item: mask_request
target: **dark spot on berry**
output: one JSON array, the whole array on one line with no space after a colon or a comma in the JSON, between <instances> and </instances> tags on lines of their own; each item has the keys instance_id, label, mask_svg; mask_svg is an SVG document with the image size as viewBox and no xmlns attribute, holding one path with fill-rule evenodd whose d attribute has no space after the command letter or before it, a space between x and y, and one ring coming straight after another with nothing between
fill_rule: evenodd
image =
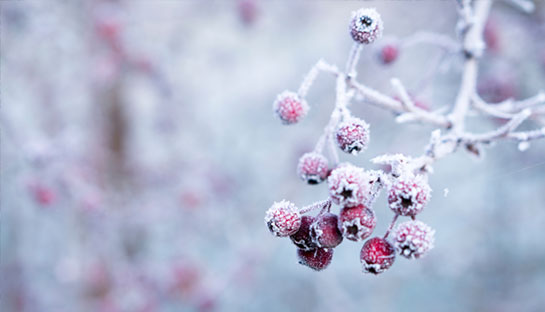
<instances>
[{"instance_id":1,"label":"dark spot on berry","mask_svg":"<svg viewBox=\"0 0 545 312\"><path fill-rule=\"evenodd\" d=\"M360 18L360 23L366 27L368 27L372 25L373 20L368 16L364 16Z\"/></svg>"},{"instance_id":2,"label":"dark spot on berry","mask_svg":"<svg viewBox=\"0 0 545 312\"><path fill-rule=\"evenodd\" d=\"M342 192L340 194L342 197L346 199L352 197L353 193L353 191L349 189L344 188Z\"/></svg>"},{"instance_id":3,"label":"dark spot on berry","mask_svg":"<svg viewBox=\"0 0 545 312\"><path fill-rule=\"evenodd\" d=\"M311 185L315 185L319 183L317 179L311 178L310 177L307 181L307 183Z\"/></svg>"},{"instance_id":4,"label":"dark spot on berry","mask_svg":"<svg viewBox=\"0 0 545 312\"><path fill-rule=\"evenodd\" d=\"M378 273L374 267L371 267L367 269L368 272L374 274L378 274Z\"/></svg>"},{"instance_id":5,"label":"dark spot on berry","mask_svg":"<svg viewBox=\"0 0 545 312\"><path fill-rule=\"evenodd\" d=\"M411 198L406 198L402 197L401 204L403 208L409 208L413 203Z\"/></svg>"}]
</instances>

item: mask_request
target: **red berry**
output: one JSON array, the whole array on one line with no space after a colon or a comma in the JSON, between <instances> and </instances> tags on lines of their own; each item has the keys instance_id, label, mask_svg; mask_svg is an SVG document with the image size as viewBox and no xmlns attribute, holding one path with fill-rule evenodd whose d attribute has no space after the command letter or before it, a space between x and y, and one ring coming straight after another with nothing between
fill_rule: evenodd
<instances>
[{"instance_id":1,"label":"red berry","mask_svg":"<svg viewBox=\"0 0 545 312\"><path fill-rule=\"evenodd\" d=\"M319 248L312 250L306 250L298 249L297 252L300 264L307 266L316 271L320 271L326 268L331 262L333 254L333 248Z\"/></svg>"},{"instance_id":2,"label":"red berry","mask_svg":"<svg viewBox=\"0 0 545 312\"><path fill-rule=\"evenodd\" d=\"M395 45L391 44L387 44L382 47L382 48L380 52L380 59L382 63L387 65L392 63L397 59L399 52L398 47Z\"/></svg>"},{"instance_id":3,"label":"red berry","mask_svg":"<svg viewBox=\"0 0 545 312\"><path fill-rule=\"evenodd\" d=\"M337 129L336 134L336 140L339 146L344 152L353 154L354 155L366 149L369 142L369 125L364 121L358 118L352 117L345 121L340 124Z\"/></svg>"},{"instance_id":4,"label":"red berry","mask_svg":"<svg viewBox=\"0 0 545 312\"><path fill-rule=\"evenodd\" d=\"M54 203L56 199L56 195L53 189L52 189L47 186L38 183L30 185L30 190L35 201L42 206L48 206Z\"/></svg>"},{"instance_id":5,"label":"red berry","mask_svg":"<svg viewBox=\"0 0 545 312\"><path fill-rule=\"evenodd\" d=\"M373 210L367 208L363 205L359 205L354 207L345 207L340 211L339 222L342 234L346 238L353 241L357 241L364 240L370 236L376 225L376 218Z\"/></svg>"},{"instance_id":6,"label":"red berry","mask_svg":"<svg viewBox=\"0 0 545 312\"><path fill-rule=\"evenodd\" d=\"M422 211L431 196L431 190L425 179L421 176L408 175L406 176L402 176L396 180L390 188L388 197L389 207L396 213L403 216L415 216Z\"/></svg>"},{"instance_id":7,"label":"red berry","mask_svg":"<svg viewBox=\"0 0 545 312\"><path fill-rule=\"evenodd\" d=\"M301 217L297 209L294 204L288 201L284 200L280 202L276 202L267 210L265 218L265 222L271 233L277 236L282 237L288 236L297 232L301 224Z\"/></svg>"},{"instance_id":8,"label":"red berry","mask_svg":"<svg viewBox=\"0 0 545 312\"><path fill-rule=\"evenodd\" d=\"M382 36L383 27L383 23L379 13L373 8L362 8L352 13L352 19L350 23L350 33L353 39L357 42L363 44L369 44L373 42Z\"/></svg>"},{"instance_id":9,"label":"red berry","mask_svg":"<svg viewBox=\"0 0 545 312\"><path fill-rule=\"evenodd\" d=\"M323 181L327 178L328 172L328 161L326 157L319 153L311 152L303 155L299 160L297 168L297 172L301 179L305 181L309 184L317 184Z\"/></svg>"},{"instance_id":10,"label":"red berry","mask_svg":"<svg viewBox=\"0 0 545 312\"><path fill-rule=\"evenodd\" d=\"M301 224L298 231L290 236L290 238L295 245L300 249L305 250L313 250L317 248L316 244L313 241L310 235L310 226L315 221L314 217L310 216L302 216L301 220Z\"/></svg>"},{"instance_id":11,"label":"red berry","mask_svg":"<svg viewBox=\"0 0 545 312\"><path fill-rule=\"evenodd\" d=\"M396 227L392 233L392 237L393 243L399 254L409 259L414 258L419 258L426 254L433 247L435 231L423 222L415 220L411 220L400 224Z\"/></svg>"},{"instance_id":12,"label":"red berry","mask_svg":"<svg viewBox=\"0 0 545 312\"><path fill-rule=\"evenodd\" d=\"M368 198L370 190L369 184L366 181L366 175L362 168L356 167L350 164L343 164L333 170L328 178L328 183L331 200L335 203L344 206L355 206L365 202Z\"/></svg>"},{"instance_id":13,"label":"red berry","mask_svg":"<svg viewBox=\"0 0 545 312\"><path fill-rule=\"evenodd\" d=\"M295 92L285 91L278 95L273 105L273 110L278 116L284 124L292 124L297 122L303 118L307 113L309 109L307 102L299 97Z\"/></svg>"},{"instance_id":14,"label":"red berry","mask_svg":"<svg viewBox=\"0 0 545 312\"><path fill-rule=\"evenodd\" d=\"M362 264L364 273L380 274L386 270L394 263L395 257L395 250L393 246L389 242L382 238L376 237L366 241L361 250L360 256L360 260Z\"/></svg>"},{"instance_id":15,"label":"red berry","mask_svg":"<svg viewBox=\"0 0 545 312\"><path fill-rule=\"evenodd\" d=\"M333 248L339 245L342 241L343 237L338 227L338 219L337 215L330 213L326 213L322 215L317 217L315 221L310 227L310 235L312 239L318 247L323 248Z\"/></svg>"}]
</instances>

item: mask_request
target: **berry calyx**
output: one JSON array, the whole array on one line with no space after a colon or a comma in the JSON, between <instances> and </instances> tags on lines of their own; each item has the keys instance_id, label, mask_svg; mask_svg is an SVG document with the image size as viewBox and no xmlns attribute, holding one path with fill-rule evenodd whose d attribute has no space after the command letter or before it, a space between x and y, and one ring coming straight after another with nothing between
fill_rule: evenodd
<instances>
[{"instance_id":1,"label":"berry calyx","mask_svg":"<svg viewBox=\"0 0 545 312\"><path fill-rule=\"evenodd\" d=\"M357 167L350 164L342 164L333 170L328 178L328 185L331 199L336 204L344 206L355 206L365 202L370 193L368 182L366 185L366 175L362 168Z\"/></svg>"},{"instance_id":2,"label":"berry calyx","mask_svg":"<svg viewBox=\"0 0 545 312\"><path fill-rule=\"evenodd\" d=\"M297 252L300 264L307 266L316 271L320 271L326 268L331 262L333 255L333 248L319 248L312 250L306 250L298 249Z\"/></svg>"},{"instance_id":3,"label":"berry calyx","mask_svg":"<svg viewBox=\"0 0 545 312\"><path fill-rule=\"evenodd\" d=\"M372 233L376 225L376 218L374 213L371 209L367 208L363 205L359 205L354 207L346 207L342 208L339 218L339 225L342 235L346 238L353 241L362 241L369 237Z\"/></svg>"},{"instance_id":4,"label":"berry calyx","mask_svg":"<svg viewBox=\"0 0 545 312\"><path fill-rule=\"evenodd\" d=\"M287 124L292 124L296 123L302 119L308 113L309 107L305 100L300 98L296 93L289 91L284 91L278 95L276 99L273 104L273 109L277 116L281 119L282 123Z\"/></svg>"},{"instance_id":5,"label":"berry calyx","mask_svg":"<svg viewBox=\"0 0 545 312\"><path fill-rule=\"evenodd\" d=\"M360 257L364 273L380 274L389 268L394 263L395 257L395 249L393 245L383 238L376 237L370 239L366 241L361 250Z\"/></svg>"},{"instance_id":6,"label":"berry calyx","mask_svg":"<svg viewBox=\"0 0 545 312\"><path fill-rule=\"evenodd\" d=\"M265 217L265 222L267 226L272 234L279 237L283 237L291 235L295 233L299 230L301 223L301 217L296 206L292 203L288 201L284 200L280 202L275 202L267 211Z\"/></svg>"},{"instance_id":7,"label":"berry calyx","mask_svg":"<svg viewBox=\"0 0 545 312\"><path fill-rule=\"evenodd\" d=\"M404 216L415 216L422 211L431 196L431 190L426 180L422 176L406 175L397 179L390 188L388 198L389 207L397 214Z\"/></svg>"},{"instance_id":8,"label":"berry calyx","mask_svg":"<svg viewBox=\"0 0 545 312\"><path fill-rule=\"evenodd\" d=\"M342 122L338 127L336 133L336 140L338 145L343 152L349 153L355 155L367 148L369 141L369 125L364 121L356 117L352 117L347 120Z\"/></svg>"},{"instance_id":9,"label":"berry calyx","mask_svg":"<svg viewBox=\"0 0 545 312\"><path fill-rule=\"evenodd\" d=\"M383 23L379 13L373 8L362 8L352 13L352 19L350 23L350 33L353 39L357 42L363 44L369 44L373 42L382 36L383 28Z\"/></svg>"},{"instance_id":10,"label":"berry calyx","mask_svg":"<svg viewBox=\"0 0 545 312\"><path fill-rule=\"evenodd\" d=\"M310 228L311 224L315 221L315 218L311 216L302 216L301 221L300 227L299 227L298 231L291 235L290 238L295 245L300 249L305 250L313 250L319 247L315 244L310 235Z\"/></svg>"},{"instance_id":11,"label":"berry calyx","mask_svg":"<svg viewBox=\"0 0 545 312\"><path fill-rule=\"evenodd\" d=\"M435 231L423 222L416 220L412 220L399 224L392 233L392 241L399 254L409 259L419 258L425 255L429 250L433 248Z\"/></svg>"},{"instance_id":12,"label":"berry calyx","mask_svg":"<svg viewBox=\"0 0 545 312\"><path fill-rule=\"evenodd\" d=\"M328 174L328 161L326 157L319 153L312 152L310 153L305 153L299 160L297 168L297 172L301 179L311 185L320 183L326 179Z\"/></svg>"},{"instance_id":13,"label":"berry calyx","mask_svg":"<svg viewBox=\"0 0 545 312\"><path fill-rule=\"evenodd\" d=\"M315 244L319 247L324 248L333 248L337 246L342 242L343 238L342 234L338 227L338 217L334 214L330 213L326 213L322 215L317 217L315 221L310 227L310 235Z\"/></svg>"}]
</instances>

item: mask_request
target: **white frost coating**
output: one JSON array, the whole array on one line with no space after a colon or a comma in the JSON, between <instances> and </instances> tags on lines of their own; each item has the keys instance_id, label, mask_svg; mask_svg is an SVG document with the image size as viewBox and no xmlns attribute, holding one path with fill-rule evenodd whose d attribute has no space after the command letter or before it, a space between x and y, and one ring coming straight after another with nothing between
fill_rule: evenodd
<instances>
[{"instance_id":1,"label":"white frost coating","mask_svg":"<svg viewBox=\"0 0 545 312\"><path fill-rule=\"evenodd\" d=\"M299 228L301 224L301 217L299 212L296 206L292 203L286 200L283 200L279 202L274 202L272 206L267 210L264 219L265 223L271 232L272 233L277 236L282 237L288 236L295 233Z\"/></svg>"},{"instance_id":2,"label":"white frost coating","mask_svg":"<svg viewBox=\"0 0 545 312\"><path fill-rule=\"evenodd\" d=\"M369 217L365 215L363 221L358 217L351 220L347 220L342 222L341 226L343 235L348 239L355 241L359 241L368 237L372 232L375 229L367 227L362 224L367 224L370 222L368 221ZM358 229L356 233L352 233L348 230L354 228Z\"/></svg>"},{"instance_id":3,"label":"white frost coating","mask_svg":"<svg viewBox=\"0 0 545 312\"><path fill-rule=\"evenodd\" d=\"M423 222L416 220L412 220L400 224L395 228L392 234L394 245L399 254L409 259L414 259L423 257L430 250L434 247L434 240L435 230L434 230Z\"/></svg>"},{"instance_id":4,"label":"white frost coating","mask_svg":"<svg viewBox=\"0 0 545 312\"><path fill-rule=\"evenodd\" d=\"M449 189L448 188L444 188L443 193L444 197L447 197L449 193Z\"/></svg>"},{"instance_id":5,"label":"white frost coating","mask_svg":"<svg viewBox=\"0 0 545 312\"><path fill-rule=\"evenodd\" d=\"M382 165L389 165L391 168L391 172L393 176L397 177L406 174L410 174L412 168L410 165L413 160L411 157L400 154L387 154L378 156L370 160L372 163Z\"/></svg>"},{"instance_id":6,"label":"white frost coating","mask_svg":"<svg viewBox=\"0 0 545 312\"><path fill-rule=\"evenodd\" d=\"M404 174L395 181L390 188L388 198L389 207L395 212L403 216L414 216L422 210L428 202L431 197L431 189L429 186L425 177L421 175L408 174Z\"/></svg>"},{"instance_id":7,"label":"white frost coating","mask_svg":"<svg viewBox=\"0 0 545 312\"><path fill-rule=\"evenodd\" d=\"M352 12L352 20L350 24L350 31L352 36L354 40L360 43L368 44L373 42L377 39L381 37L383 32L383 23L380 15L375 8L363 8Z\"/></svg>"},{"instance_id":8,"label":"white frost coating","mask_svg":"<svg viewBox=\"0 0 545 312\"><path fill-rule=\"evenodd\" d=\"M348 206L354 206L363 203L369 199L370 189L369 184L365 181L369 181L369 177L362 168L357 167L350 164L342 164L332 172L328 179L329 190L332 201L339 205Z\"/></svg>"}]
</instances>

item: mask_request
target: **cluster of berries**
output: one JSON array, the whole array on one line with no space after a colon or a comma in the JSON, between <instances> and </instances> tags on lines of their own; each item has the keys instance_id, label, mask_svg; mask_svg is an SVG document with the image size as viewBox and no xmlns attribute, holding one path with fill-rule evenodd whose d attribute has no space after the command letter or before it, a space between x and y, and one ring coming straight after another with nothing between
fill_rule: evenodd
<instances>
[{"instance_id":1,"label":"cluster of berries","mask_svg":"<svg viewBox=\"0 0 545 312\"><path fill-rule=\"evenodd\" d=\"M396 253L408 258L420 258L433 247L434 231L427 225L415 219L429 201L431 190L425 177L414 174L409 170L394 170L389 174L382 171L366 170L348 163L343 163L330 167L328 160L318 148L311 152L305 154L298 160L297 173L302 180L311 185L315 185L327 180L329 195L328 199L300 209L287 200L274 203L266 213L265 222L271 233L278 237L289 237L297 248L297 253L300 263L318 271L325 269L331 262L334 249L345 239L357 242L365 241L360 254L363 272L377 274L382 273L394 263ZM354 117L347 110L329 134L328 138L335 141L339 149L349 154L355 155L365 150L369 143L369 126L364 120ZM366 44L374 42L382 33L382 22L378 13L373 9L360 9L354 13L350 25L350 34L357 43ZM285 91L278 96L273 105L273 110L284 124L295 124L307 114L309 107L303 96L295 92ZM388 205L395 214L394 220L384 236L370 238L375 228L377 220L372 207L382 188L388 190ZM411 216L412 220L402 223L393 228L399 216ZM331 207L333 203L341 207L338 215L331 212ZM400 158L394 166L401 167L406 163L406 158ZM316 216L303 215L315 209L321 209Z\"/></svg>"}]
</instances>

